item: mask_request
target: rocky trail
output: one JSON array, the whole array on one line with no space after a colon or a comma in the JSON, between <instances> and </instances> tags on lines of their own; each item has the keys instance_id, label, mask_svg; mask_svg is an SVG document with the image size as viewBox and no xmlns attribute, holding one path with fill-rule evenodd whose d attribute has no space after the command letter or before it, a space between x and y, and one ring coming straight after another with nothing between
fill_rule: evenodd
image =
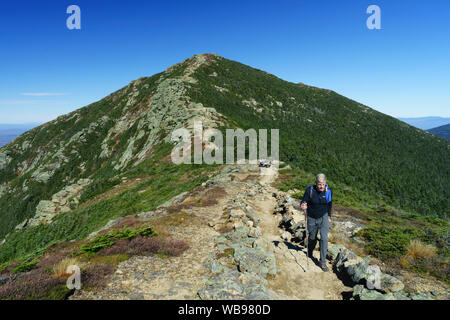
<instances>
[{"instance_id":1,"label":"rocky trail","mask_svg":"<svg viewBox=\"0 0 450 320\"><path fill-rule=\"evenodd\" d=\"M330 258L328 272L322 271L318 265L319 253L317 247L308 263L305 248L297 241L292 241L304 225L303 216L289 205L294 200L272 186L276 176L267 172L274 169L259 168L255 165L236 165L226 167L199 189L176 197L154 211L139 214L139 218L145 220L168 218L175 214L181 222L177 225L170 225L168 229L172 238L188 240L190 248L178 257L135 256L121 263L103 290L96 292L79 290L69 299L251 299L340 300L357 295L362 299L408 299L400 290L404 287L394 277L383 278L383 293L367 289L359 283L362 278L369 279L371 273L367 274L368 262L339 245L329 245ZM187 205L195 199L212 195L216 204L203 207L191 207ZM355 280L352 288L347 279L344 285L342 274L345 270ZM183 213L172 213L168 208L183 205Z\"/></svg>"}]
</instances>

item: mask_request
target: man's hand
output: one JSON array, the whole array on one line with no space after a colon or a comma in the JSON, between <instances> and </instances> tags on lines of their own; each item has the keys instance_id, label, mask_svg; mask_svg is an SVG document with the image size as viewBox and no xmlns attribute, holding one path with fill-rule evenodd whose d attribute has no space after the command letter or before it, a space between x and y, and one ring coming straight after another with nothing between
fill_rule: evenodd
<instances>
[{"instance_id":1,"label":"man's hand","mask_svg":"<svg viewBox=\"0 0 450 320\"><path fill-rule=\"evenodd\" d=\"M329 223L330 225L331 223L331 217L330 216L328 217Z\"/></svg>"},{"instance_id":2,"label":"man's hand","mask_svg":"<svg viewBox=\"0 0 450 320\"><path fill-rule=\"evenodd\" d=\"M305 202L304 201L301 205L301 209L304 210L308 209L307 208L307 203Z\"/></svg>"}]
</instances>

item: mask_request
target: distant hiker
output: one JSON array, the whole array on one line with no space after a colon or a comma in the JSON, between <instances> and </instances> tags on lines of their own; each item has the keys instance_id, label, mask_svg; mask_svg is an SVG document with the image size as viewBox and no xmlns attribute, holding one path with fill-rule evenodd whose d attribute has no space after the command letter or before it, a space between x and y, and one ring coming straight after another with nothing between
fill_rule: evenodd
<instances>
[{"instance_id":1,"label":"distant hiker","mask_svg":"<svg viewBox=\"0 0 450 320\"><path fill-rule=\"evenodd\" d=\"M307 210L308 251L308 256L312 258L312 254L317 241L317 234L320 229L320 264L323 271L328 271L326 264L326 256L328 243L328 233L331 222L332 196L332 192L326 183L326 176L323 174L317 174L315 181L315 185L308 185L301 202L301 210Z\"/></svg>"},{"instance_id":2,"label":"distant hiker","mask_svg":"<svg viewBox=\"0 0 450 320\"><path fill-rule=\"evenodd\" d=\"M268 162L267 160L260 160L259 163L259 167L265 167L267 168L271 166L271 161Z\"/></svg>"}]
</instances>

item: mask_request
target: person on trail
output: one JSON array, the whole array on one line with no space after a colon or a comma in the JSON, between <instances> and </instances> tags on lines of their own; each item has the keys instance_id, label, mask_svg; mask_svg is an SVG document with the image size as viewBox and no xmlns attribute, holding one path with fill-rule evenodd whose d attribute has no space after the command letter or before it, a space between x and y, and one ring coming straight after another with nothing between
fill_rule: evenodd
<instances>
[{"instance_id":1,"label":"person on trail","mask_svg":"<svg viewBox=\"0 0 450 320\"><path fill-rule=\"evenodd\" d=\"M308 257L312 258L312 254L317 242L317 234L320 229L320 266L323 271L328 271L326 264L326 256L328 244L328 233L331 222L332 196L332 192L326 183L326 176L323 174L317 174L315 181L315 185L308 185L301 202L301 210L307 210L307 230L309 235L308 240Z\"/></svg>"}]
</instances>

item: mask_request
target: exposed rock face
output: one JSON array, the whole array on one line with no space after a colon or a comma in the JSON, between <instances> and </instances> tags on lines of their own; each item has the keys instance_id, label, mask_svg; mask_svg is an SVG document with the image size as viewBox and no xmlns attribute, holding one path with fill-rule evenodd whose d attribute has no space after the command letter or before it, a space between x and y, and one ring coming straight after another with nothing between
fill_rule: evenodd
<instances>
[{"instance_id":1,"label":"exposed rock face","mask_svg":"<svg viewBox=\"0 0 450 320\"><path fill-rule=\"evenodd\" d=\"M8 188L7 185L0 185L0 197L1 197L8 192Z\"/></svg>"},{"instance_id":2,"label":"exposed rock face","mask_svg":"<svg viewBox=\"0 0 450 320\"><path fill-rule=\"evenodd\" d=\"M10 162L12 160L10 152L7 150L3 150L5 151L0 152L0 170L4 169Z\"/></svg>"},{"instance_id":3,"label":"exposed rock face","mask_svg":"<svg viewBox=\"0 0 450 320\"><path fill-rule=\"evenodd\" d=\"M52 196L52 200L41 200L36 208L36 213L34 217L26 220L22 223L17 226L16 225L16 229L21 229L27 226L34 226L38 225L42 223L51 223L53 217L59 213L63 213L71 211L71 206L75 207L78 205L81 192L92 180L86 179L81 179L75 184L69 185L57 193Z\"/></svg>"},{"instance_id":4,"label":"exposed rock face","mask_svg":"<svg viewBox=\"0 0 450 320\"><path fill-rule=\"evenodd\" d=\"M136 155L137 160L136 164L140 162L144 159L148 152L157 142L162 133L164 136L164 141L169 142L171 138L170 132L178 128L185 127L192 132L193 128L194 120L203 122L204 128L215 128L226 123L224 117L212 108L206 108L200 103L196 103L190 102L186 94L186 90L185 85L182 79L170 78L162 81L158 86L157 90L152 99L146 116L139 121L138 130L144 130L149 133L143 148Z\"/></svg>"}]
</instances>

